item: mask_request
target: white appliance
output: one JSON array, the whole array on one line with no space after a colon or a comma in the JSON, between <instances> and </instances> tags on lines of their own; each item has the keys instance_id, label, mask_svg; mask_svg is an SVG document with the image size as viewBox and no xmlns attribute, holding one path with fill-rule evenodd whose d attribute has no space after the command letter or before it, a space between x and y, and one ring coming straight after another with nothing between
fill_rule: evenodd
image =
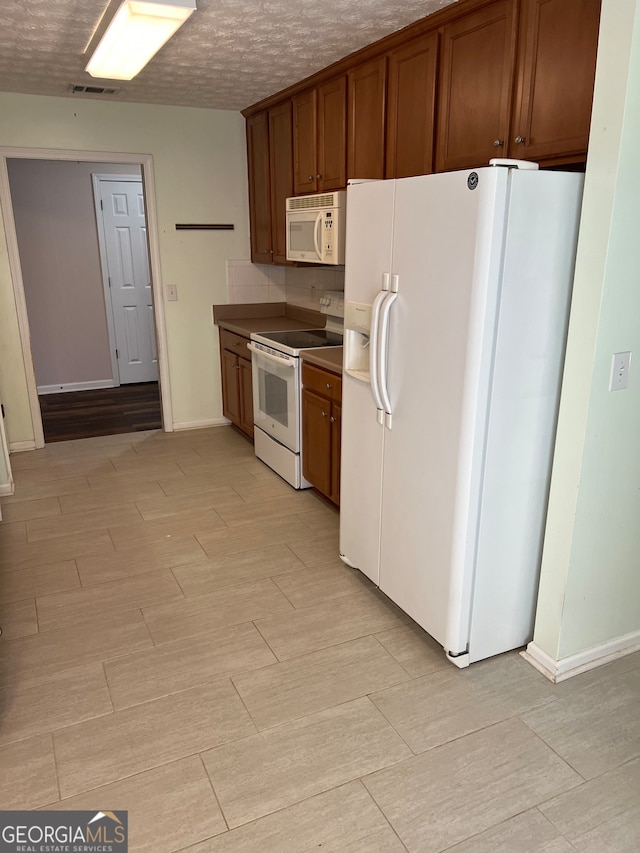
<instances>
[{"instance_id":1,"label":"white appliance","mask_svg":"<svg viewBox=\"0 0 640 853\"><path fill-rule=\"evenodd\" d=\"M343 342L342 331L343 293L327 292L321 297L320 310L328 315L326 328L316 329L252 333L248 347L252 354L254 426L254 449L257 456L297 490L313 486L302 475L301 446L301 381L300 352L306 349L341 346Z\"/></svg>"},{"instance_id":2,"label":"white appliance","mask_svg":"<svg viewBox=\"0 0 640 853\"><path fill-rule=\"evenodd\" d=\"M342 414L340 548L343 561L359 569L443 646L450 660L460 666L527 644L532 632L580 212L583 175L537 170L536 164L495 165L475 170L359 184L349 187L345 281L345 341Z\"/></svg>"},{"instance_id":3,"label":"white appliance","mask_svg":"<svg viewBox=\"0 0 640 853\"><path fill-rule=\"evenodd\" d=\"M345 214L346 192L341 191L305 196L286 198L286 260L331 265L344 265Z\"/></svg>"}]
</instances>

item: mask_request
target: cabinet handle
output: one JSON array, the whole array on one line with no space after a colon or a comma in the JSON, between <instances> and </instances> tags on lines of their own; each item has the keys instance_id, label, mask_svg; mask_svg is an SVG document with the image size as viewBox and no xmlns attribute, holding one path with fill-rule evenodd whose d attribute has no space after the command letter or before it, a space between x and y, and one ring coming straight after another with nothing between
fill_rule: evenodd
<instances>
[{"instance_id":1,"label":"cabinet handle","mask_svg":"<svg viewBox=\"0 0 640 853\"><path fill-rule=\"evenodd\" d=\"M334 386L330 383L326 383L326 388L328 389L332 389L333 387Z\"/></svg>"},{"instance_id":2,"label":"cabinet handle","mask_svg":"<svg viewBox=\"0 0 640 853\"><path fill-rule=\"evenodd\" d=\"M332 416L330 419L331 424L332 423L336 422L336 418Z\"/></svg>"},{"instance_id":3,"label":"cabinet handle","mask_svg":"<svg viewBox=\"0 0 640 853\"><path fill-rule=\"evenodd\" d=\"M524 137L520 135L516 136L514 141L515 141L516 144L523 144L525 141L525 137Z\"/></svg>"},{"instance_id":4,"label":"cabinet handle","mask_svg":"<svg viewBox=\"0 0 640 853\"><path fill-rule=\"evenodd\" d=\"M322 175L321 174L317 174L316 177L317 180L321 180L322 179Z\"/></svg>"},{"instance_id":5,"label":"cabinet handle","mask_svg":"<svg viewBox=\"0 0 640 853\"><path fill-rule=\"evenodd\" d=\"M309 175L308 177L308 181L313 181L313 175Z\"/></svg>"},{"instance_id":6,"label":"cabinet handle","mask_svg":"<svg viewBox=\"0 0 640 853\"><path fill-rule=\"evenodd\" d=\"M322 417L327 417L327 412L323 411L321 413Z\"/></svg>"},{"instance_id":7,"label":"cabinet handle","mask_svg":"<svg viewBox=\"0 0 640 853\"><path fill-rule=\"evenodd\" d=\"M502 139L496 138L495 140L494 138L493 145L495 147L500 147L504 145L504 141Z\"/></svg>"}]
</instances>

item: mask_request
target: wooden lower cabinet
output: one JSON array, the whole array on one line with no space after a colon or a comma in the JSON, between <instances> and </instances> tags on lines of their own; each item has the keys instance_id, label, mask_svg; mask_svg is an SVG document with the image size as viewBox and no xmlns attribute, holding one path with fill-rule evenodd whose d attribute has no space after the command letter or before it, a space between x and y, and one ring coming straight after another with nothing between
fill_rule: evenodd
<instances>
[{"instance_id":1,"label":"wooden lower cabinet","mask_svg":"<svg viewBox=\"0 0 640 853\"><path fill-rule=\"evenodd\" d=\"M303 364L302 371L302 446L303 476L322 494L335 504L339 506L340 482L341 390L341 376L311 365Z\"/></svg>"},{"instance_id":2,"label":"wooden lower cabinet","mask_svg":"<svg viewBox=\"0 0 640 853\"><path fill-rule=\"evenodd\" d=\"M249 437L253 440L253 428L252 365L246 347L248 339L234 333L224 330L220 330L220 343L222 374L222 389L223 415Z\"/></svg>"}]
</instances>

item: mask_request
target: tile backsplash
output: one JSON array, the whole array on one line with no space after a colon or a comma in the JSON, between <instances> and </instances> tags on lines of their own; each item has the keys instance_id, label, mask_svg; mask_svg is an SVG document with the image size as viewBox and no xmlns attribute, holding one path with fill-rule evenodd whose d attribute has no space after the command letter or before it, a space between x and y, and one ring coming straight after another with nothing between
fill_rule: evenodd
<instances>
[{"instance_id":1,"label":"tile backsplash","mask_svg":"<svg viewBox=\"0 0 640 853\"><path fill-rule=\"evenodd\" d=\"M252 303L286 301L292 304L307 308L318 310L321 293L326 290L344 291L344 269L322 268L318 267L300 268L254 264L247 260L227 260L227 286L229 303Z\"/></svg>"}]
</instances>

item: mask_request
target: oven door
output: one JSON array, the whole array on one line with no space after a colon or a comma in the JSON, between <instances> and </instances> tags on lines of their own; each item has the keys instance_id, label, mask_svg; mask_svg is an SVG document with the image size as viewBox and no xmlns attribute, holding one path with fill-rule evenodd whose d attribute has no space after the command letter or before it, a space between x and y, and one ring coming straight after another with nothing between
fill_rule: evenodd
<instances>
[{"instance_id":1,"label":"oven door","mask_svg":"<svg viewBox=\"0 0 640 853\"><path fill-rule=\"evenodd\" d=\"M282 357L262 351L250 343L248 346L252 353L254 424L296 454L300 452L300 406L299 359L295 357Z\"/></svg>"}]
</instances>

